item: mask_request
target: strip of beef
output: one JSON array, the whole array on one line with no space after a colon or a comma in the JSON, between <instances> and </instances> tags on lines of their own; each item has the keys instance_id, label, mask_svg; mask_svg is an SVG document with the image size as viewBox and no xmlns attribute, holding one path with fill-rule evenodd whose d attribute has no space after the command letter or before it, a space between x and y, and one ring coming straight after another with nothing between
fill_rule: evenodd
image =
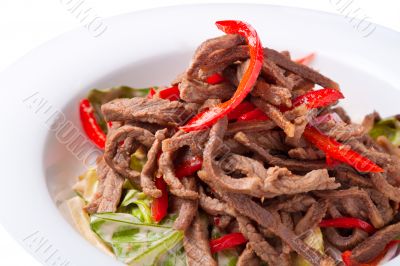
<instances>
[{"instance_id":1,"label":"strip of beef","mask_svg":"<svg viewBox=\"0 0 400 266\"><path fill-rule=\"evenodd\" d=\"M184 101L192 103L202 103L208 99L215 99L226 100L230 99L234 92L235 92L235 88L230 84L226 82L219 83L214 85L208 84L202 81L196 80L189 80L185 77L179 85L180 97Z\"/></svg>"},{"instance_id":2,"label":"strip of beef","mask_svg":"<svg viewBox=\"0 0 400 266\"><path fill-rule=\"evenodd\" d=\"M278 151L287 152L289 149L287 145L284 142L285 135L282 131L274 130L266 130L268 131L253 132L249 132L246 134L250 141L254 142L255 143L265 149L270 150L274 150Z\"/></svg>"},{"instance_id":3,"label":"strip of beef","mask_svg":"<svg viewBox=\"0 0 400 266\"><path fill-rule=\"evenodd\" d=\"M290 72L288 73L287 73L286 77L293 85L293 92L296 92L298 96L307 92L313 89L315 85L314 83L308 80L307 80L296 74ZM300 95L300 91L302 92ZM295 98L297 97L292 97Z\"/></svg>"},{"instance_id":4,"label":"strip of beef","mask_svg":"<svg viewBox=\"0 0 400 266\"><path fill-rule=\"evenodd\" d=\"M258 98L252 98L252 100L253 104L263 111L270 119L276 123L276 125L283 129L287 136L292 137L294 137L295 131L295 126L287 119L285 117L278 109L270 104L266 103L265 101L260 98L256 97Z\"/></svg>"},{"instance_id":5,"label":"strip of beef","mask_svg":"<svg viewBox=\"0 0 400 266\"><path fill-rule=\"evenodd\" d=\"M217 266L217 262L213 258L210 251L208 236L208 226L206 217L201 217L200 214L197 214L193 221L192 225L189 229L185 231L183 243L187 258L187 262L189 266Z\"/></svg>"},{"instance_id":6,"label":"strip of beef","mask_svg":"<svg viewBox=\"0 0 400 266\"><path fill-rule=\"evenodd\" d=\"M307 147L301 148L303 147L297 147L299 148L294 148L289 150L288 153L289 157L294 159L303 160L318 160L323 159L325 158L325 154L320 150L316 149L313 147Z\"/></svg>"},{"instance_id":7,"label":"strip of beef","mask_svg":"<svg viewBox=\"0 0 400 266\"><path fill-rule=\"evenodd\" d=\"M224 146L226 150L230 151L232 153L236 154L240 154L242 155L247 153L248 151L248 149L238 142L232 138L230 137L226 138L224 140L223 146Z\"/></svg>"},{"instance_id":8,"label":"strip of beef","mask_svg":"<svg viewBox=\"0 0 400 266\"><path fill-rule=\"evenodd\" d=\"M198 155L202 154L203 149L209 133L209 130L200 130L198 131L194 131L187 133L185 133L182 131L177 132L172 138L166 139L162 142L162 146L163 152L176 152L181 148L185 146L190 146L191 152Z\"/></svg>"},{"instance_id":9,"label":"strip of beef","mask_svg":"<svg viewBox=\"0 0 400 266\"><path fill-rule=\"evenodd\" d=\"M224 35L216 38L210 39L202 43L196 50L189 68L187 71L187 75L192 79L201 79L199 71L208 59L209 55L216 50L227 49L231 48L244 43L245 41L243 37L239 35L233 35L227 34L229 35Z\"/></svg>"},{"instance_id":10,"label":"strip of beef","mask_svg":"<svg viewBox=\"0 0 400 266\"><path fill-rule=\"evenodd\" d=\"M352 122L350 117L343 107L339 106L335 107L330 109L339 116L341 120L348 124L351 124Z\"/></svg>"},{"instance_id":11,"label":"strip of beef","mask_svg":"<svg viewBox=\"0 0 400 266\"><path fill-rule=\"evenodd\" d=\"M335 89L339 89L339 85L335 82L323 75L319 73L307 66L302 64L299 64L289 59L277 51L269 48L264 48L264 53L265 57L272 61L279 66L300 76L308 80L312 81L312 82L321 86Z\"/></svg>"},{"instance_id":12,"label":"strip of beef","mask_svg":"<svg viewBox=\"0 0 400 266\"><path fill-rule=\"evenodd\" d=\"M242 234L249 240L249 245L252 250L264 261L271 265L289 265L288 261L282 259L279 254L264 238L257 230L252 224L248 218L244 216L239 215L236 217L239 224L239 229Z\"/></svg>"},{"instance_id":13,"label":"strip of beef","mask_svg":"<svg viewBox=\"0 0 400 266\"><path fill-rule=\"evenodd\" d=\"M375 228L380 228L384 225L384 221L379 211L369 196L367 192L356 187L352 187L352 188L344 190L340 190L320 192L317 191L313 193L321 198L325 198L331 201L339 208L340 208L342 213L346 213L350 216L362 219L369 219L372 224Z\"/></svg>"},{"instance_id":14,"label":"strip of beef","mask_svg":"<svg viewBox=\"0 0 400 266\"><path fill-rule=\"evenodd\" d=\"M343 185L352 186L356 186L360 187L371 188L374 186L370 179L363 176L346 167L346 168L342 169L342 168L337 169L336 177L339 182Z\"/></svg>"},{"instance_id":15,"label":"strip of beef","mask_svg":"<svg viewBox=\"0 0 400 266\"><path fill-rule=\"evenodd\" d=\"M372 173L370 174L372 182L378 191L379 191L387 197L392 200L396 202L400 202L400 189L399 187L395 187L388 183L384 174L380 173Z\"/></svg>"},{"instance_id":16,"label":"strip of beef","mask_svg":"<svg viewBox=\"0 0 400 266\"><path fill-rule=\"evenodd\" d=\"M104 188L100 202L97 211L98 213L107 212L115 212L121 199L122 189L125 179L117 173L111 169L110 169L107 174L104 184Z\"/></svg>"},{"instance_id":17,"label":"strip of beef","mask_svg":"<svg viewBox=\"0 0 400 266\"><path fill-rule=\"evenodd\" d=\"M319 226L319 224L324 217L326 213L328 205L327 201L320 201L318 202L313 204L307 211L303 218L296 224L295 229L295 234L300 235L307 231Z\"/></svg>"},{"instance_id":18,"label":"strip of beef","mask_svg":"<svg viewBox=\"0 0 400 266\"><path fill-rule=\"evenodd\" d=\"M239 266L259 266L261 263L260 259L257 256L249 243L248 243L243 251L239 257L236 265Z\"/></svg>"},{"instance_id":19,"label":"strip of beef","mask_svg":"<svg viewBox=\"0 0 400 266\"><path fill-rule=\"evenodd\" d=\"M225 215L229 212L229 209L227 205L216 198L211 198L210 196L206 195L204 189L200 186L199 193L199 204L202 209L208 214L212 216Z\"/></svg>"},{"instance_id":20,"label":"strip of beef","mask_svg":"<svg viewBox=\"0 0 400 266\"><path fill-rule=\"evenodd\" d=\"M273 105L278 106L285 106L290 108L292 106L292 102L291 98L292 96L290 90L284 87L268 84L267 82L260 80L258 80L255 85L251 93L252 96L259 97L265 101Z\"/></svg>"},{"instance_id":21,"label":"strip of beef","mask_svg":"<svg viewBox=\"0 0 400 266\"><path fill-rule=\"evenodd\" d=\"M166 138L167 129L163 129L156 132L155 136L155 140L152 145L147 154L147 160L143 167L140 178L141 177L140 181L142 189L145 194L154 198L159 198L162 194L161 190L157 189L153 180L156 171L158 166L157 159L158 159L158 155L161 151L161 142Z\"/></svg>"},{"instance_id":22,"label":"strip of beef","mask_svg":"<svg viewBox=\"0 0 400 266\"><path fill-rule=\"evenodd\" d=\"M390 225L380 230L371 236L359 245L355 247L352 251L351 259L359 263L366 263L372 260L380 254L384 249L387 244L397 236L400 234L400 223L395 223L397 224Z\"/></svg>"},{"instance_id":23,"label":"strip of beef","mask_svg":"<svg viewBox=\"0 0 400 266\"><path fill-rule=\"evenodd\" d=\"M247 217L255 221L261 226L266 227L288 244L291 248L307 260L313 265L335 265L333 259L321 254L317 251L307 245L296 236L294 232L290 230L285 226L269 211L263 208L252 200L249 196L232 193L221 193L222 197L234 208L242 215Z\"/></svg>"},{"instance_id":24,"label":"strip of beef","mask_svg":"<svg viewBox=\"0 0 400 266\"><path fill-rule=\"evenodd\" d=\"M267 202L268 209L278 211L282 211L291 213L298 212L303 212L308 210L310 206L311 206L317 202L314 198L307 194L294 194L296 195L288 196L283 196L271 201Z\"/></svg>"},{"instance_id":25,"label":"strip of beef","mask_svg":"<svg viewBox=\"0 0 400 266\"><path fill-rule=\"evenodd\" d=\"M250 150L260 155L263 160L267 163L271 165L275 165L281 167L285 167L292 171L301 171L305 172L314 170L319 169L329 168L324 161L320 160L308 161L303 161L284 158L281 158L277 156L271 155L269 152L250 140L245 133L241 132L236 133L234 138Z\"/></svg>"},{"instance_id":26,"label":"strip of beef","mask_svg":"<svg viewBox=\"0 0 400 266\"><path fill-rule=\"evenodd\" d=\"M313 125L316 127L327 135L331 137L335 138L340 141L345 142L355 138L355 139L359 138L364 135L364 129L362 126L355 124L348 124L342 121L340 117L335 113L331 113L331 114L324 116L318 123ZM331 118L335 116L337 118Z\"/></svg>"},{"instance_id":27,"label":"strip of beef","mask_svg":"<svg viewBox=\"0 0 400 266\"><path fill-rule=\"evenodd\" d=\"M186 105L178 101L171 101L158 98L151 99L139 97L128 99L116 99L103 105L102 106L102 112L106 121L136 121L153 123L166 126L174 126L185 123L190 116L194 115L198 111L193 109L193 105Z\"/></svg>"},{"instance_id":28,"label":"strip of beef","mask_svg":"<svg viewBox=\"0 0 400 266\"><path fill-rule=\"evenodd\" d=\"M398 211L398 203L392 204L394 202L391 202L389 198L379 191L375 189L369 188L365 189L365 190L368 194L373 202L374 202L382 216L382 218L384 222L384 224L387 224L391 222Z\"/></svg>"},{"instance_id":29,"label":"strip of beef","mask_svg":"<svg viewBox=\"0 0 400 266\"><path fill-rule=\"evenodd\" d=\"M98 184L96 192L92 198L91 202L85 207L85 210L90 214L96 213L100 204L105 187L105 182L107 175L108 171L110 171L109 167L105 161L103 156L102 156L97 159L96 164L97 162L96 175L97 173Z\"/></svg>"},{"instance_id":30,"label":"strip of beef","mask_svg":"<svg viewBox=\"0 0 400 266\"><path fill-rule=\"evenodd\" d=\"M376 141L379 145L385 152L389 154L397 157L400 158L400 149L397 145L396 147L392 142L391 143L387 137L382 135L377 138Z\"/></svg>"},{"instance_id":31,"label":"strip of beef","mask_svg":"<svg viewBox=\"0 0 400 266\"><path fill-rule=\"evenodd\" d=\"M227 135L233 135L237 133L242 131L247 133L250 132L257 132L270 130L276 127L276 123L271 120L266 120L268 121L240 121L232 123L231 122L228 126Z\"/></svg>"},{"instance_id":32,"label":"strip of beef","mask_svg":"<svg viewBox=\"0 0 400 266\"><path fill-rule=\"evenodd\" d=\"M181 230L186 231L191 224L198 211L198 200L195 200L183 199L180 207L179 214L177 218L174 223L173 228L177 230ZM197 191L197 186L196 181L194 177L184 177L182 181L183 184L187 190Z\"/></svg>"},{"instance_id":33,"label":"strip of beef","mask_svg":"<svg viewBox=\"0 0 400 266\"><path fill-rule=\"evenodd\" d=\"M365 133L367 133L373 128L375 123L380 120L380 116L376 111L372 113L365 116L363 120L362 125L365 131Z\"/></svg>"},{"instance_id":34,"label":"strip of beef","mask_svg":"<svg viewBox=\"0 0 400 266\"><path fill-rule=\"evenodd\" d=\"M352 230L351 234L344 236L339 233L337 229L333 228L324 228L323 231L324 237L334 246L341 251L343 251L351 249L358 245L368 237L368 233L360 229L356 229Z\"/></svg>"},{"instance_id":35,"label":"strip of beef","mask_svg":"<svg viewBox=\"0 0 400 266\"><path fill-rule=\"evenodd\" d=\"M264 59L261 71L261 75L268 80L272 81L273 82L279 86L286 88L290 90L292 89L294 85L292 81L284 76L284 70L280 68L273 62L267 58L264 58Z\"/></svg>"},{"instance_id":36,"label":"strip of beef","mask_svg":"<svg viewBox=\"0 0 400 266\"><path fill-rule=\"evenodd\" d=\"M104 158L108 165L115 171L119 174L127 178L131 181L136 184L140 183L139 176L140 178L140 172L131 169L130 166L131 154L133 154L141 145L149 149L153 143L155 139L154 135L150 132L142 128L136 127L129 125L124 125L111 133L107 138L105 147Z\"/></svg>"}]
</instances>

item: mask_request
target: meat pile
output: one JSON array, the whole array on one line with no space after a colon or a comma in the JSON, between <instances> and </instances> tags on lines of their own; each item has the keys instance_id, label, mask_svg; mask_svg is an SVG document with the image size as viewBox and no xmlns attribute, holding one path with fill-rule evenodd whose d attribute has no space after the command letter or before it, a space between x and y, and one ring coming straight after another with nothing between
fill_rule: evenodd
<instances>
[{"instance_id":1,"label":"meat pile","mask_svg":"<svg viewBox=\"0 0 400 266\"><path fill-rule=\"evenodd\" d=\"M163 178L167 184L170 197L170 205L179 213L173 228L185 231L184 245L189 265L218 265L210 253L209 242L210 237L209 224L218 218L218 226L225 232L240 232L249 240L238 261L238 265L259 265L261 260L271 265L291 265L291 255L297 253L314 265L336 265L333 258L306 245L303 240L306 232L318 226L322 219L342 217L357 217L372 224L378 231L371 235L359 229L342 230L334 228L323 228L324 240L342 251L351 249L353 261L364 263L376 257L393 237L400 234L398 209L400 200L400 166L399 157L389 153L368 136L367 132L371 117L367 117L363 125L354 124L342 108L330 106L311 111L302 105L283 113L279 107L284 106L291 108L293 99L310 91L317 85L339 90L338 84L315 70L291 60L289 52L280 52L264 47L265 56L261 72L247 100L263 111L271 119L264 121L239 121L222 118L210 128L186 133L177 128L199 112L231 98L248 64L248 49L242 36L236 35L226 35L205 41L197 50L188 69L172 83L179 86L180 98L177 102L155 96L151 98L116 99L103 105L101 109L106 121L113 123L108 132L104 155L98 161L97 169L99 184L96 195L86 208L89 213L104 212L115 212L121 199L122 186L125 179L139 187L150 197L157 198L163 193L155 185L155 178ZM318 123L319 130L345 144L384 168L385 173L363 174L344 164L326 164L324 153L305 140L303 135L306 125L318 117L331 118ZM202 170L180 179L175 174L174 166L183 158L190 158L197 155L203 158ZM130 168L130 158L139 148L147 152L147 160L141 172ZM206 83L206 77L219 72L224 78L223 82L216 84Z\"/></svg>"}]
</instances>

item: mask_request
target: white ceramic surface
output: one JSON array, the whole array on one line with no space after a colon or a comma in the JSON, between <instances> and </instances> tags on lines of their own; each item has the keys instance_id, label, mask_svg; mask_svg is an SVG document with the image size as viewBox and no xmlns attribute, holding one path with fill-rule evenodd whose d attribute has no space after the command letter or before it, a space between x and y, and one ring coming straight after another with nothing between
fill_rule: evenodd
<instances>
[{"instance_id":1,"label":"white ceramic surface","mask_svg":"<svg viewBox=\"0 0 400 266\"><path fill-rule=\"evenodd\" d=\"M98 38L94 38L84 29L72 31L34 50L0 75L3 99L0 106L3 117L0 139L2 170L0 192L1 211L0 215L1 223L31 252L45 264L62 265L62 261L68 261L70 265L119 265L119 263L98 251L84 240L66 220L60 207L62 201L71 194L70 186L85 166L83 162L77 159L49 126L52 114L59 110L65 116L65 120L80 129L77 111L77 103L92 87L105 88L124 84L139 87L168 83L186 67L195 47L203 40L221 34L214 25L215 20L228 19L241 19L249 22L257 29L265 46L292 51L295 57L315 50L318 54L314 66L340 83L346 98L342 104L356 120L375 109L384 116L398 113L399 108L396 101L400 98L398 67L400 35L380 26L366 38L342 17L300 9L260 5L200 5L164 8L118 16L105 20L108 30ZM400 263L400 259L387 264L395 265Z\"/></svg>"}]
</instances>

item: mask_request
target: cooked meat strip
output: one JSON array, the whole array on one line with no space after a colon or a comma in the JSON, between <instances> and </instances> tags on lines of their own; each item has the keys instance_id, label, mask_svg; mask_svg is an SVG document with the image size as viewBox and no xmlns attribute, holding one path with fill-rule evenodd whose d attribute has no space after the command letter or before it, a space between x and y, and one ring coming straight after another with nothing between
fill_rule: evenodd
<instances>
[{"instance_id":1,"label":"cooked meat strip","mask_svg":"<svg viewBox=\"0 0 400 266\"><path fill-rule=\"evenodd\" d=\"M267 205L269 209L277 211L282 211L291 213L298 212L303 212L308 210L310 206L311 206L317 202L314 198L307 194L294 194L296 195L288 196L283 196L279 199L277 199L274 201L268 201Z\"/></svg>"},{"instance_id":2,"label":"cooked meat strip","mask_svg":"<svg viewBox=\"0 0 400 266\"><path fill-rule=\"evenodd\" d=\"M391 222L394 217L394 216L398 211L398 205L397 201L396 204L390 204L392 203L389 198L385 196L386 195L382 193L375 189L373 189L367 188L369 189L365 189L365 190L368 194L377 207L381 215L384 222L384 224L389 224L387 223Z\"/></svg>"},{"instance_id":3,"label":"cooked meat strip","mask_svg":"<svg viewBox=\"0 0 400 266\"><path fill-rule=\"evenodd\" d=\"M230 99L234 92L235 92L235 88L230 84L226 82L218 83L220 84L211 85L198 80L189 80L185 77L179 85L180 95L181 99L187 102L196 103L202 103L206 100L216 98L214 99L226 100Z\"/></svg>"},{"instance_id":4,"label":"cooked meat strip","mask_svg":"<svg viewBox=\"0 0 400 266\"><path fill-rule=\"evenodd\" d=\"M320 192L313 192L319 197L328 199L334 202L337 206L342 208L352 217L356 217L362 219L368 218L372 224L376 228L381 228L384 224L383 218L379 211L375 205L372 201L367 192L356 187L352 187L352 188L344 190L340 190Z\"/></svg>"},{"instance_id":5,"label":"cooked meat strip","mask_svg":"<svg viewBox=\"0 0 400 266\"><path fill-rule=\"evenodd\" d=\"M276 125L273 121L269 120L265 121L240 121L228 124L228 128L227 135L232 135L236 133L241 131L246 132L255 132L264 131L272 129L276 127Z\"/></svg>"},{"instance_id":6,"label":"cooked meat strip","mask_svg":"<svg viewBox=\"0 0 400 266\"><path fill-rule=\"evenodd\" d=\"M319 224L323 218L324 218L327 211L328 204L327 201L321 201L314 203L307 211L303 218L297 223L294 230L297 235L300 235L308 230L314 229L314 228L319 226Z\"/></svg>"},{"instance_id":7,"label":"cooked meat strip","mask_svg":"<svg viewBox=\"0 0 400 266\"><path fill-rule=\"evenodd\" d=\"M197 214L188 230L185 231L183 243L186 254L187 262L189 266L216 266L218 265L211 255L208 237L208 228L207 219L199 214Z\"/></svg>"},{"instance_id":8,"label":"cooked meat strip","mask_svg":"<svg viewBox=\"0 0 400 266\"><path fill-rule=\"evenodd\" d=\"M307 66L302 64L299 64L289 59L280 53L275 50L268 48L264 48L264 53L267 58L279 66L298 75L315 83L321 86L330 88L339 89L339 85L335 82L319 73Z\"/></svg>"},{"instance_id":9,"label":"cooked meat strip","mask_svg":"<svg viewBox=\"0 0 400 266\"><path fill-rule=\"evenodd\" d=\"M382 135L377 138L376 141L379 145L381 147L382 147L385 152L389 154L397 157L400 158L400 148L389 141L387 137Z\"/></svg>"},{"instance_id":10,"label":"cooked meat strip","mask_svg":"<svg viewBox=\"0 0 400 266\"><path fill-rule=\"evenodd\" d=\"M157 98L151 99L139 97L128 99L116 99L103 105L102 106L102 112L106 121L136 121L153 123L166 126L175 126L186 122L188 117L195 114L197 110L193 110L193 105L186 105L178 101L171 101Z\"/></svg>"},{"instance_id":11,"label":"cooked meat strip","mask_svg":"<svg viewBox=\"0 0 400 266\"><path fill-rule=\"evenodd\" d=\"M125 125L129 125L142 128L147 130L154 134L159 130L165 129L165 126L159 125L160 124L151 123L136 121L128 121L124 122ZM119 127L123 125L122 122L114 121L113 120L112 124L114 128L114 124L121 124Z\"/></svg>"},{"instance_id":12,"label":"cooked meat strip","mask_svg":"<svg viewBox=\"0 0 400 266\"><path fill-rule=\"evenodd\" d=\"M105 161L103 156L102 156L98 158L96 162L97 166L96 171L98 181L98 185L96 191L96 192L92 198L91 202L86 206L85 205L85 210L90 214L96 213L100 204L105 187L105 181L107 177L107 173L111 170Z\"/></svg>"},{"instance_id":13,"label":"cooked meat strip","mask_svg":"<svg viewBox=\"0 0 400 266\"><path fill-rule=\"evenodd\" d=\"M255 85L251 93L252 96L259 97L265 101L273 105L277 106L281 106L292 107L291 94L290 90L284 87L268 84L267 82L260 80L258 80Z\"/></svg>"},{"instance_id":14,"label":"cooked meat strip","mask_svg":"<svg viewBox=\"0 0 400 266\"><path fill-rule=\"evenodd\" d=\"M285 77L283 73L284 71L280 68L273 62L267 58L265 58L262 65L261 74L265 78L274 82L279 86L286 88L290 90L292 89L294 85L292 81L289 79Z\"/></svg>"},{"instance_id":15,"label":"cooked meat strip","mask_svg":"<svg viewBox=\"0 0 400 266\"><path fill-rule=\"evenodd\" d=\"M154 198L159 198L162 194L161 190L157 189L153 180L155 172L156 172L158 164L157 163L158 155L161 151L161 142L166 138L167 129L163 129L156 132L155 136L155 140L152 145L147 154L147 160L142 169L140 177L140 181L142 189L145 194L150 196Z\"/></svg>"},{"instance_id":16,"label":"cooked meat strip","mask_svg":"<svg viewBox=\"0 0 400 266\"><path fill-rule=\"evenodd\" d=\"M286 77L293 85L293 92L297 93L300 91L302 91L302 95L303 94L313 89L315 85L314 83L308 80L307 80L296 74L292 73L289 72ZM298 96L301 94L297 95Z\"/></svg>"},{"instance_id":17,"label":"cooked meat strip","mask_svg":"<svg viewBox=\"0 0 400 266\"><path fill-rule=\"evenodd\" d=\"M319 252L307 245L297 237L294 232L290 230L274 217L272 213L254 202L249 196L232 193L223 193L222 195L225 201L226 201L242 215L252 219L260 225L269 229L273 232L289 245L292 249L309 261L313 265L334 265L334 261L325 255L320 254Z\"/></svg>"},{"instance_id":18,"label":"cooked meat strip","mask_svg":"<svg viewBox=\"0 0 400 266\"><path fill-rule=\"evenodd\" d=\"M225 137L223 144L225 150L230 151L230 153L239 154L244 155L242 154L248 153L248 149L234 139L230 137L226 138Z\"/></svg>"},{"instance_id":19,"label":"cooked meat strip","mask_svg":"<svg viewBox=\"0 0 400 266\"><path fill-rule=\"evenodd\" d=\"M348 141L355 138L358 138L364 135L364 129L362 126L355 124L346 124L346 123L342 121L338 122L331 119L330 120L321 122L321 123L314 125L316 127L327 135L331 137L335 138L340 141Z\"/></svg>"},{"instance_id":20,"label":"cooked meat strip","mask_svg":"<svg viewBox=\"0 0 400 266\"><path fill-rule=\"evenodd\" d=\"M354 229L351 234L347 236L343 236L339 233L337 229L333 228L323 228L323 233L326 238L330 243L341 251L343 251L351 249L358 245L368 237L368 233L360 229Z\"/></svg>"},{"instance_id":21,"label":"cooked meat strip","mask_svg":"<svg viewBox=\"0 0 400 266\"><path fill-rule=\"evenodd\" d=\"M305 160L316 160L323 159L325 158L325 154L320 150L316 149L312 147L303 147L305 148L297 147L299 148L294 148L289 150L288 153L289 157L294 159Z\"/></svg>"},{"instance_id":22,"label":"cooked meat strip","mask_svg":"<svg viewBox=\"0 0 400 266\"><path fill-rule=\"evenodd\" d=\"M346 167L347 168L338 168L336 171L336 177L339 182L343 185L343 184L347 184L349 186L354 186L370 188L374 186L370 179L363 176L357 173L353 170Z\"/></svg>"},{"instance_id":23,"label":"cooked meat strip","mask_svg":"<svg viewBox=\"0 0 400 266\"><path fill-rule=\"evenodd\" d=\"M125 177L130 179L134 183L139 183L140 172L130 169L130 163L131 155L142 145L147 148L151 147L155 139L154 135L150 132L142 128L136 127L129 125L124 125L111 133L107 138L104 154L104 158L108 165L119 174Z\"/></svg>"},{"instance_id":24,"label":"cooked meat strip","mask_svg":"<svg viewBox=\"0 0 400 266\"><path fill-rule=\"evenodd\" d=\"M172 138L165 139L162 143L162 148L163 152L174 152L181 148L188 145L191 149L192 153L197 154L202 154L203 149L209 133L209 130L200 130L198 131L194 131L187 133L185 133L182 131L177 132Z\"/></svg>"},{"instance_id":25,"label":"cooked meat strip","mask_svg":"<svg viewBox=\"0 0 400 266\"><path fill-rule=\"evenodd\" d=\"M234 138L239 142L254 152L260 155L264 161L271 165L277 165L275 166L285 167L292 171L310 171L318 169L328 168L324 161L302 161L277 157L272 155L262 148L255 143L250 141L246 134L242 132L238 132Z\"/></svg>"},{"instance_id":26,"label":"cooked meat strip","mask_svg":"<svg viewBox=\"0 0 400 266\"><path fill-rule=\"evenodd\" d=\"M378 191L379 191L387 197L392 200L396 202L400 202L400 189L399 187L395 187L390 184L389 184L384 175L385 174L379 173L371 173L370 176L371 176L371 180L374 185Z\"/></svg>"},{"instance_id":27,"label":"cooked meat strip","mask_svg":"<svg viewBox=\"0 0 400 266\"><path fill-rule=\"evenodd\" d=\"M199 204L202 209L208 214L214 216L223 215L227 214L228 211L229 213L229 209L227 205L216 198L212 198L205 194L204 190L201 186L199 189Z\"/></svg>"},{"instance_id":28,"label":"cooked meat strip","mask_svg":"<svg viewBox=\"0 0 400 266\"><path fill-rule=\"evenodd\" d=\"M257 256L254 251L251 247L251 244L248 243L243 251L239 257L236 265L239 266L259 266L261 263L260 259Z\"/></svg>"},{"instance_id":29,"label":"cooked meat strip","mask_svg":"<svg viewBox=\"0 0 400 266\"><path fill-rule=\"evenodd\" d=\"M380 116L375 110L374 112L365 116L362 122L362 125L365 131L365 133L367 133L373 128L375 123L380 120Z\"/></svg>"},{"instance_id":30,"label":"cooked meat strip","mask_svg":"<svg viewBox=\"0 0 400 266\"><path fill-rule=\"evenodd\" d=\"M183 201L180 208L178 217L177 218L174 223L173 228L177 230L181 230L186 231L191 224L198 211L198 200L195 200L183 199ZM197 191L197 186L196 181L194 177L185 177L181 180L186 189L194 191Z\"/></svg>"},{"instance_id":31,"label":"cooked meat strip","mask_svg":"<svg viewBox=\"0 0 400 266\"><path fill-rule=\"evenodd\" d=\"M104 188L100 202L97 211L98 213L107 212L114 212L116 211L121 198L122 191L122 187L124 183L125 179L117 173L111 169L107 173L107 175L104 184Z\"/></svg>"},{"instance_id":32,"label":"cooked meat strip","mask_svg":"<svg viewBox=\"0 0 400 266\"><path fill-rule=\"evenodd\" d=\"M275 107L270 104L267 103L260 98L257 97L252 99L253 104L259 108L273 121L281 128L283 129L287 136L292 137L294 136L295 131L295 127L291 122L287 120L283 114Z\"/></svg>"},{"instance_id":33,"label":"cooked meat strip","mask_svg":"<svg viewBox=\"0 0 400 266\"><path fill-rule=\"evenodd\" d=\"M187 75L191 78L198 78L199 80L200 72L199 74L200 69L205 63L208 59L209 55L216 50L227 49L231 48L244 43L245 41L243 37L239 35L233 35L229 34L225 35L219 37L207 40L200 45L195 52L193 57L189 68L187 71Z\"/></svg>"},{"instance_id":34,"label":"cooked meat strip","mask_svg":"<svg viewBox=\"0 0 400 266\"><path fill-rule=\"evenodd\" d=\"M287 152L289 148L288 147L284 142L284 134L282 131L274 130L266 130L268 131L250 132L246 134L250 141L254 142L255 143L265 149L270 150L274 150L278 151Z\"/></svg>"},{"instance_id":35,"label":"cooked meat strip","mask_svg":"<svg viewBox=\"0 0 400 266\"><path fill-rule=\"evenodd\" d=\"M368 238L359 245L355 247L352 251L351 259L359 263L366 263L372 260L380 254L384 249L387 244L395 237L400 234L400 223L395 223L397 224L390 225L380 230Z\"/></svg>"},{"instance_id":36,"label":"cooked meat strip","mask_svg":"<svg viewBox=\"0 0 400 266\"><path fill-rule=\"evenodd\" d=\"M343 107L338 106L330 109L339 116L341 120L348 124L351 124L352 122L350 117L346 111L345 111Z\"/></svg>"}]
</instances>

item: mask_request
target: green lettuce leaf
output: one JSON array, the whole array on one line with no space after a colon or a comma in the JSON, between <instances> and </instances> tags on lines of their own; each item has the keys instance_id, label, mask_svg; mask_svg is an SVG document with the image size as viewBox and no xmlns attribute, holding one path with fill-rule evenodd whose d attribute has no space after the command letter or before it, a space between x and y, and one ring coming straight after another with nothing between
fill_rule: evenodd
<instances>
[{"instance_id":1,"label":"green lettuce leaf","mask_svg":"<svg viewBox=\"0 0 400 266\"><path fill-rule=\"evenodd\" d=\"M110 101L114 99L120 98L124 98L143 97L147 95L150 89L151 88L133 88L126 86L120 86L122 87L117 87L105 90L92 89L89 93L87 97L89 101L94 109L94 112L96 120L104 132L107 132L107 125L105 121L101 112L101 105Z\"/></svg>"},{"instance_id":2,"label":"green lettuce leaf","mask_svg":"<svg viewBox=\"0 0 400 266\"><path fill-rule=\"evenodd\" d=\"M151 203L150 199L142 192L135 189L130 189L126 194L120 206L120 210L125 210L125 212L130 212L143 223L152 223L153 221L151 217L150 203Z\"/></svg>"},{"instance_id":3,"label":"green lettuce leaf","mask_svg":"<svg viewBox=\"0 0 400 266\"><path fill-rule=\"evenodd\" d=\"M395 146L400 146L400 121L395 117L391 117L389 118L383 119L376 123L369 133L371 137L375 139L380 136L386 136L390 142L391 141Z\"/></svg>"},{"instance_id":4,"label":"green lettuce leaf","mask_svg":"<svg viewBox=\"0 0 400 266\"><path fill-rule=\"evenodd\" d=\"M324 254L324 247L323 236L319 226L312 231L307 231L308 234L304 240L305 243L309 246L315 249L321 253L322 254ZM301 256L296 254L295 256L293 265L298 266L311 266L311 264L305 259Z\"/></svg>"}]
</instances>

